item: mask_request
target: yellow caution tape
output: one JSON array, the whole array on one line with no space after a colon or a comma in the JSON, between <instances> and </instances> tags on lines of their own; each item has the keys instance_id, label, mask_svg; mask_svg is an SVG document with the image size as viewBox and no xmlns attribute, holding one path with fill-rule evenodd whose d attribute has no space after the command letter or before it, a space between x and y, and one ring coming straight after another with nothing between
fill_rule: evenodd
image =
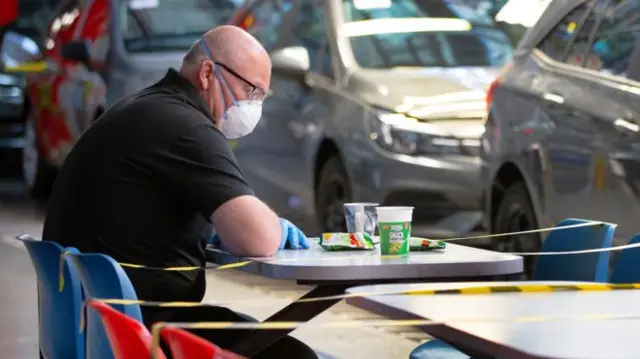
<instances>
[{"instance_id":1,"label":"yellow caution tape","mask_svg":"<svg viewBox=\"0 0 640 359\"><path fill-rule=\"evenodd\" d=\"M39 61L35 62L27 62L21 63L17 65L11 66L6 66L2 69L4 73L5 72L22 73L37 73L45 71L47 68L47 63L43 61Z\"/></svg>"},{"instance_id":2,"label":"yellow caution tape","mask_svg":"<svg viewBox=\"0 0 640 359\"><path fill-rule=\"evenodd\" d=\"M494 238L509 236L528 234L542 233L546 232L564 230L576 228L587 227L591 227L600 226L605 224L605 222L597 221L589 221L587 222L563 226L550 227L538 229L504 233L482 235L462 237L442 239L446 242L475 239Z\"/></svg>"},{"instance_id":3,"label":"yellow caution tape","mask_svg":"<svg viewBox=\"0 0 640 359\"><path fill-rule=\"evenodd\" d=\"M137 264L125 263L119 263L121 267L125 268L144 269L150 270L169 271L188 271L210 269L219 270L230 269L240 267L250 263L252 261L243 261L245 262L240 262L223 265L215 267L186 266L182 267L156 267ZM67 255L71 254L70 252L66 251L61 254L59 264L59 292L62 292L65 284L64 279L64 268L65 260Z\"/></svg>"},{"instance_id":4,"label":"yellow caution tape","mask_svg":"<svg viewBox=\"0 0 640 359\"><path fill-rule=\"evenodd\" d=\"M518 285L472 286L451 289L433 290L422 290L371 292L351 293L339 295L321 297L297 299L292 303L305 303L373 296L394 295L471 295L517 293L525 294L576 291L588 291L592 292L601 291L628 290L640 289L640 283L620 284L596 283L579 283L581 284L553 285L528 284ZM225 306L236 304L269 305L272 304L263 299L225 302L163 302L136 300L119 299L97 298L96 299L108 304L115 305L134 305L164 307L187 307L210 306Z\"/></svg>"},{"instance_id":5,"label":"yellow caution tape","mask_svg":"<svg viewBox=\"0 0 640 359\"><path fill-rule=\"evenodd\" d=\"M159 267L147 266L138 264L124 263L119 263L121 267L127 268L144 269L150 270L169 271L190 271L204 269L213 269L217 270L230 269L243 266L250 263L252 261L244 261L242 262L233 263L214 267L186 266L182 267Z\"/></svg>"},{"instance_id":6,"label":"yellow caution tape","mask_svg":"<svg viewBox=\"0 0 640 359\"><path fill-rule=\"evenodd\" d=\"M434 325L442 325L450 323L471 322L543 322L563 320L593 320L640 319L640 315L631 315L609 314L604 313L602 314L592 314L581 316L527 316L511 318L484 318L454 319L443 321L436 321L424 319L406 320L393 320L389 319L375 320L357 320L317 322L310 323L306 322L260 322L258 323L250 322L159 322L154 324L154 326L164 327L169 326L179 327L187 329L239 329L244 330L248 329L269 330L294 329L303 326L330 328L371 327L403 327L408 326L412 327Z\"/></svg>"}]
</instances>

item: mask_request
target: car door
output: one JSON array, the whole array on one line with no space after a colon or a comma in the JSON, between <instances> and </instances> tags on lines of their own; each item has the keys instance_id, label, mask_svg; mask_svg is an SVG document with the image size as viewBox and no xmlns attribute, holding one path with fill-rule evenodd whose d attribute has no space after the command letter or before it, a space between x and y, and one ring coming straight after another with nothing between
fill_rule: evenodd
<instances>
[{"instance_id":1,"label":"car door","mask_svg":"<svg viewBox=\"0 0 640 359\"><path fill-rule=\"evenodd\" d=\"M540 140L540 151L544 162L545 174L542 180L546 207L550 222L555 223L567 217L597 218L598 213L593 211L596 202L595 191L604 192L599 181L595 181L594 174L602 165L602 138L591 115L585 110L590 103L600 100L586 89L584 82L580 76L581 64L592 60L586 51L589 36L595 23L592 13L593 1L588 1L574 9L555 26L533 51L529 63L534 70L530 73L531 90L536 102L537 122L545 135Z\"/></svg>"},{"instance_id":2,"label":"car door","mask_svg":"<svg viewBox=\"0 0 640 359\"><path fill-rule=\"evenodd\" d=\"M283 113L287 114L286 101L281 95L284 91L276 75L272 73L271 91L273 95L266 99L263 105L262 117L252 133L239 139L229 141L246 179L253 188L257 196L283 217L287 217L288 199L287 181L282 182L287 176L286 170L278 166L279 162L274 164L272 160L280 155L276 153L279 147L273 142L280 141L283 134L279 134L274 124L283 119ZM254 3L238 17L233 19L232 23L241 27L254 36L271 54L282 41L284 34L287 30L287 22L295 5L293 0L262 0Z\"/></svg>"},{"instance_id":3,"label":"car door","mask_svg":"<svg viewBox=\"0 0 640 359\"><path fill-rule=\"evenodd\" d=\"M627 240L640 230L640 169L640 77L638 73L640 62L631 59L640 59L640 0L611 0L597 2L594 12L598 25L590 35L588 51L596 60L582 63L584 70L578 74L585 97L592 100L585 103L585 108L595 122L602 147L601 157L595 167L594 178L594 198L590 212L594 214L591 218L619 224L616 230L616 237Z\"/></svg>"},{"instance_id":4,"label":"car door","mask_svg":"<svg viewBox=\"0 0 640 359\"><path fill-rule=\"evenodd\" d=\"M336 86L329 40L328 22L326 16L328 3L322 0L303 0L297 2L287 35L278 48L302 47L307 50L311 67L304 77L295 77L283 76L274 70L272 81L273 91L270 106L273 114L263 128L268 138L273 139L263 153L265 162L269 164L270 176L280 184L283 196L281 200L290 216L310 230L315 223L315 189L314 176L316 152L323 137L325 126L330 122L333 99L336 94L332 89ZM311 223L302 223L307 219Z\"/></svg>"}]
</instances>

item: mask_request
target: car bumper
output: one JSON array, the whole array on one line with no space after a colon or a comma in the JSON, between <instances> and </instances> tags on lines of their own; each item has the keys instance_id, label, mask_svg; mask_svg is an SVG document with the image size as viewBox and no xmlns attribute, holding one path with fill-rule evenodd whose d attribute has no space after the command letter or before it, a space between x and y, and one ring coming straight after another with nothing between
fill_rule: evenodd
<instances>
[{"instance_id":1,"label":"car bumper","mask_svg":"<svg viewBox=\"0 0 640 359\"><path fill-rule=\"evenodd\" d=\"M442 238L465 235L478 229L482 222L482 214L480 206L481 188L479 184L481 160L477 157L455 155L425 156L410 156L387 153L372 147L370 159L362 172L355 175L356 199L386 205L414 206L413 226L415 234Z\"/></svg>"},{"instance_id":2,"label":"car bumper","mask_svg":"<svg viewBox=\"0 0 640 359\"><path fill-rule=\"evenodd\" d=\"M20 149L25 146L24 133L24 121L22 117L22 104L7 103L0 101L0 148L7 149Z\"/></svg>"}]
</instances>

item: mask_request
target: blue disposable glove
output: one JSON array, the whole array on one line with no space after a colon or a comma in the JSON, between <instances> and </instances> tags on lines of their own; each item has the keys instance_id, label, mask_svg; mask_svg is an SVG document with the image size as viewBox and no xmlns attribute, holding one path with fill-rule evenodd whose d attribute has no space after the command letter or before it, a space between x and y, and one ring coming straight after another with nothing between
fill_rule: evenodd
<instances>
[{"instance_id":1,"label":"blue disposable glove","mask_svg":"<svg viewBox=\"0 0 640 359\"><path fill-rule=\"evenodd\" d=\"M222 244L220 240L219 236L217 233L213 235L209 238L208 244L213 246L219 248L223 245Z\"/></svg>"},{"instance_id":2,"label":"blue disposable glove","mask_svg":"<svg viewBox=\"0 0 640 359\"><path fill-rule=\"evenodd\" d=\"M282 233L282 237L279 249L309 249L310 247L309 242L305 234L301 230L286 219L280 218L280 222Z\"/></svg>"},{"instance_id":3,"label":"blue disposable glove","mask_svg":"<svg viewBox=\"0 0 640 359\"><path fill-rule=\"evenodd\" d=\"M308 239L304 233L298 228L286 219L280 218L280 222L282 234L281 240L280 244L279 249L309 249L310 247ZM208 244L212 245L218 248L222 248L222 244L218 234L214 234L209 240Z\"/></svg>"}]
</instances>

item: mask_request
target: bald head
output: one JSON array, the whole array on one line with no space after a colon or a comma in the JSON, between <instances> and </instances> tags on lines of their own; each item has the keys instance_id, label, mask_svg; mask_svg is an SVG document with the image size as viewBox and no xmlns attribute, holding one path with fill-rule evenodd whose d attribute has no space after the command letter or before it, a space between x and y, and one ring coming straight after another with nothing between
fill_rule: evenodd
<instances>
[{"instance_id":1,"label":"bald head","mask_svg":"<svg viewBox=\"0 0 640 359\"><path fill-rule=\"evenodd\" d=\"M262 45L250 34L239 27L228 25L225 25L214 28L203 35L202 40L206 42L207 46L210 50L214 61L219 62L232 69L258 87L268 90L271 72L271 62L268 54ZM202 60L209 59L201 44L197 43L192 46L183 59L181 71L186 69L189 73L191 69L197 68Z\"/></svg>"}]
</instances>

